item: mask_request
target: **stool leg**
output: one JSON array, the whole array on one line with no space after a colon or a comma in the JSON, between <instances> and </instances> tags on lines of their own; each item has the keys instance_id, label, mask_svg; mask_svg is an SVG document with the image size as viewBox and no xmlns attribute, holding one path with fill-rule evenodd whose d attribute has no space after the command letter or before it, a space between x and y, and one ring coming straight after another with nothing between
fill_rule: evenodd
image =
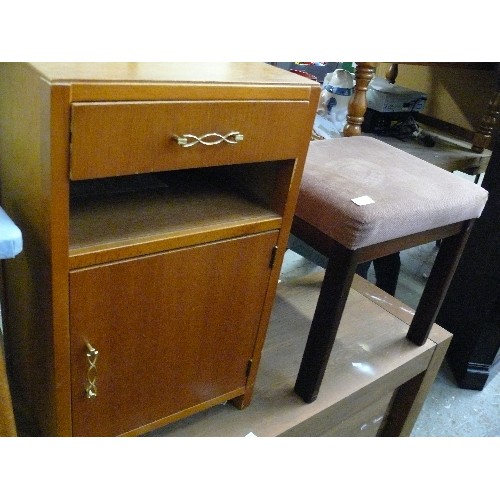
<instances>
[{"instance_id":1,"label":"stool leg","mask_svg":"<svg viewBox=\"0 0 500 500\"><path fill-rule=\"evenodd\" d=\"M376 280L376 286L392 296L395 296L401 265L400 257L400 253L396 252L376 259L373 262Z\"/></svg>"},{"instance_id":2,"label":"stool leg","mask_svg":"<svg viewBox=\"0 0 500 500\"><path fill-rule=\"evenodd\" d=\"M454 274L473 225L474 219L467 222L463 229L460 233L446 238L441 241L440 247L430 274L416 310L415 315L410 326L407 334L407 338L414 343L420 346L425 343L438 314Z\"/></svg>"},{"instance_id":3,"label":"stool leg","mask_svg":"<svg viewBox=\"0 0 500 500\"><path fill-rule=\"evenodd\" d=\"M308 404L316 399L330 355L356 269L357 265L356 252L336 245L329 259L313 319L294 390Z\"/></svg>"}]
</instances>

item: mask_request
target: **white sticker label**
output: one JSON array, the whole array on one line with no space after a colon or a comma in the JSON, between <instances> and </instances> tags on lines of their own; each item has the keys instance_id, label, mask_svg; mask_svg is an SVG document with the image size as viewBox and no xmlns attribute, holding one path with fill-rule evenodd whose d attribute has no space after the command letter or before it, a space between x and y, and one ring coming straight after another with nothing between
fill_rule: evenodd
<instances>
[{"instance_id":1,"label":"white sticker label","mask_svg":"<svg viewBox=\"0 0 500 500\"><path fill-rule=\"evenodd\" d=\"M371 204L376 202L368 196L366 195L350 200L359 206L360 206Z\"/></svg>"}]
</instances>

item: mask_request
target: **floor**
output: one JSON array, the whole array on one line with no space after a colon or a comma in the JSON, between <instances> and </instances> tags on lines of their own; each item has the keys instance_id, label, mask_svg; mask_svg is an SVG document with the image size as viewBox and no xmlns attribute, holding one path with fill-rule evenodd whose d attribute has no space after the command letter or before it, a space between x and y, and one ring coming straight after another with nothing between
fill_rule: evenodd
<instances>
[{"instance_id":1,"label":"floor","mask_svg":"<svg viewBox=\"0 0 500 500\"><path fill-rule=\"evenodd\" d=\"M412 432L412 437L485 437L500 436L500 366L499 361L492 367L488 381L484 389L480 391L462 389L457 386L453 376L445 361L434 383ZM401 270L396 293L397 298L414 309L416 306L437 252L435 243L424 245L401 252ZM299 247L301 255L290 249L286 252L280 279L283 281L319 270L318 265L324 263L321 258ZM373 265L368 272L368 280L374 283ZM296 244L291 246L296 249Z\"/></svg>"}]
</instances>

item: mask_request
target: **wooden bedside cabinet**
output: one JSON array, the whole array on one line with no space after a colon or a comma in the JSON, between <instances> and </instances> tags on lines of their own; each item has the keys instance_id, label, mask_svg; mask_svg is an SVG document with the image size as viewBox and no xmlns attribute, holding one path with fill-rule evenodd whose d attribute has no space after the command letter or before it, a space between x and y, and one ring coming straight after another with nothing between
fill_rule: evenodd
<instances>
[{"instance_id":1,"label":"wooden bedside cabinet","mask_svg":"<svg viewBox=\"0 0 500 500\"><path fill-rule=\"evenodd\" d=\"M228 400L242 410L250 401L294 211L320 89L317 83L262 63L189 64L185 63L5 63L0 66L0 121L1 201L22 229L25 245L24 254L6 265L6 352L18 406L24 403L42 435L75 436L138 435Z\"/></svg>"}]
</instances>

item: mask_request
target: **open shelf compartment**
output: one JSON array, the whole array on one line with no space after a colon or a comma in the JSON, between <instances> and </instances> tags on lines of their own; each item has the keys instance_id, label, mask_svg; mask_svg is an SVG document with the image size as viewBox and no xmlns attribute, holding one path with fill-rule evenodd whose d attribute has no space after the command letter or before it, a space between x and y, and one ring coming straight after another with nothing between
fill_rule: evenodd
<instances>
[{"instance_id":1,"label":"open shelf compartment","mask_svg":"<svg viewBox=\"0 0 500 500\"><path fill-rule=\"evenodd\" d=\"M194 169L72 182L70 194L70 243L69 248L70 268L74 269L141 255L273 230L281 228L284 198L276 195L277 178L282 175L291 176L294 162L283 161L262 164L222 167L207 169ZM250 175L252 182L247 182Z\"/></svg>"}]
</instances>

